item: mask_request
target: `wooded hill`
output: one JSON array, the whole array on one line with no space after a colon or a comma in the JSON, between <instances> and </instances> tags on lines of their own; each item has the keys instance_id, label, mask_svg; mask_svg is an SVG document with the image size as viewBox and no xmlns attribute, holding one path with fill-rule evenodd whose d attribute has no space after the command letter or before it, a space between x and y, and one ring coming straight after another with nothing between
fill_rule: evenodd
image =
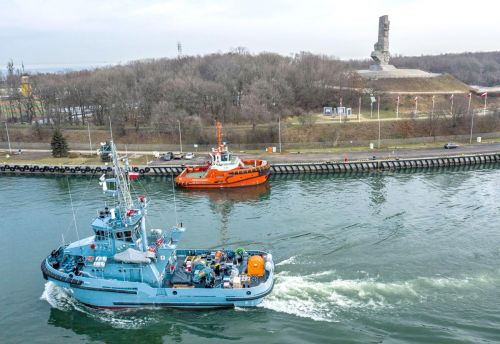
<instances>
[{"instance_id":1,"label":"wooded hill","mask_svg":"<svg viewBox=\"0 0 500 344\"><path fill-rule=\"evenodd\" d=\"M205 140L202 130L217 118L226 124L250 124L254 129L257 124L277 123L278 117L296 116L303 117L312 112L320 112L323 106L338 106L341 98L344 105L358 104L358 96L368 97L355 91L369 85L354 70L368 66L369 61L343 61L327 56L302 52L289 57L271 53L250 54L243 47L229 53L220 53L201 56L189 56L136 61L121 65L75 72L52 74L35 74L30 77L32 94L23 97L18 90L22 70L15 70L10 62L7 75L0 77L1 88L10 92L8 99L3 101L11 110L2 107L0 116L10 121L31 123L35 120L57 126L83 125L90 121L97 126L107 126L111 117L115 135L125 134L127 128L133 127L137 131L145 127L154 128L158 134L176 137L179 123L185 128L187 137L201 143ZM500 52L486 53L471 53L413 57L396 57L391 61L399 67L420 68L431 72L448 73L466 82L486 85L500 83ZM393 98L386 101L393 104Z\"/></svg>"}]
</instances>

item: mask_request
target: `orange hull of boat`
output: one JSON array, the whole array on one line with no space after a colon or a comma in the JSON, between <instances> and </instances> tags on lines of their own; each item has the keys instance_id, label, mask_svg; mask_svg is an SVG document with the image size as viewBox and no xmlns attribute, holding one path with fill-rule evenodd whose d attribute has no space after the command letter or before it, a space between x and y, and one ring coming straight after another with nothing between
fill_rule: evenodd
<instances>
[{"instance_id":1,"label":"orange hull of boat","mask_svg":"<svg viewBox=\"0 0 500 344\"><path fill-rule=\"evenodd\" d=\"M176 185L183 188L201 189L224 188L232 188L249 186L253 186L265 183L268 179L269 175L269 164L262 165L262 161L258 160L256 162L256 167L237 168L229 171L219 171L208 166L188 167L175 179ZM254 160L250 161L246 160L244 164L254 164Z\"/></svg>"}]
</instances>

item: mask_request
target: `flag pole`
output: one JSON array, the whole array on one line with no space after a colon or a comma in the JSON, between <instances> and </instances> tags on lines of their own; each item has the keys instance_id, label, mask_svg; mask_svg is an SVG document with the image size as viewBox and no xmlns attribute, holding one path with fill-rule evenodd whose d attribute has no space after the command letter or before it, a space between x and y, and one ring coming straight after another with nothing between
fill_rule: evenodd
<instances>
[{"instance_id":1,"label":"flag pole","mask_svg":"<svg viewBox=\"0 0 500 344\"><path fill-rule=\"evenodd\" d=\"M485 92L485 101L484 105L483 116L487 115L486 114L487 102L487 92Z\"/></svg>"},{"instance_id":2,"label":"flag pole","mask_svg":"<svg viewBox=\"0 0 500 344\"><path fill-rule=\"evenodd\" d=\"M400 97L398 94L397 98L397 102L396 115L398 119L399 117L399 107Z\"/></svg>"},{"instance_id":3,"label":"flag pole","mask_svg":"<svg viewBox=\"0 0 500 344\"><path fill-rule=\"evenodd\" d=\"M378 149L380 149L381 134L381 130L380 113L380 96L378 96L377 103L377 107L378 125Z\"/></svg>"},{"instance_id":4,"label":"flag pole","mask_svg":"<svg viewBox=\"0 0 500 344\"><path fill-rule=\"evenodd\" d=\"M451 98L451 110L450 112L453 118L453 106L454 98L454 94L452 94L450 98Z\"/></svg>"},{"instance_id":5,"label":"flag pole","mask_svg":"<svg viewBox=\"0 0 500 344\"><path fill-rule=\"evenodd\" d=\"M361 108L361 97L359 97L358 104L358 122L360 122Z\"/></svg>"},{"instance_id":6,"label":"flag pole","mask_svg":"<svg viewBox=\"0 0 500 344\"><path fill-rule=\"evenodd\" d=\"M435 102L435 97L433 94L432 99L432 106L431 115L431 119L432 121L434 116Z\"/></svg>"}]
</instances>

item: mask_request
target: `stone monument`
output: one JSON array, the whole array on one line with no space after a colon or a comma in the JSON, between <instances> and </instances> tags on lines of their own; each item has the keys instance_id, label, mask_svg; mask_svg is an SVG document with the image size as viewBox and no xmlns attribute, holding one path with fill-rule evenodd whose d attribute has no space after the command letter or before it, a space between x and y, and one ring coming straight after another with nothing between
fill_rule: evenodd
<instances>
[{"instance_id":1,"label":"stone monument","mask_svg":"<svg viewBox=\"0 0 500 344\"><path fill-rule=\"evenodd\" d=\"M376 71L387 70L393 70L396 68L389 64L390 57L389 48L389 31L390 23L387 14L379 17L378 37L378 41L374 45L374 50L371 54L371 58L374 60L375 64L370 66L370 70Z\"/></svg>"},{"instance_id":2,"label":"stone monument","mask_svg":"<svg viewBox=\"0 0 500 344\"><path fill-rule=\"evenodd\" d=\"M374 64L370 66L368 70L357 70L358 74L365 78L370 79L408 78L428 78L438 76L439 74L430 73L416 69L399 69L389 63L390 59L389 46L389 31L390 23L387 15L379 16L378 41L374 45L374 50L370 55L374 62Z\"/></svg>"}]
</instances>

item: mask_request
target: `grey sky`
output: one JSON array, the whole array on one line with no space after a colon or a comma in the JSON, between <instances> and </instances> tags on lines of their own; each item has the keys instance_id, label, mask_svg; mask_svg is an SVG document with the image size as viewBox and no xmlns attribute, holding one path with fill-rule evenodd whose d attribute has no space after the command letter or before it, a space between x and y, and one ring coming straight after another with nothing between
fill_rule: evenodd
<instances>
[{"instance_id":1,"label":"grey sky","mask_svg":"<svg viewBox=\"0 0 500 344\"><path fill-rule=\"evenodd\" d=\"M175 56L177 40L182 42L184 54L190 55L229 51L233 47L243 46L253 53L271 51L286 55L302 51L307 51L345 58L364 58L369 56L377 37L378 15L388 14L391 22L391 52L407 55L434 54L451 52L500 50L500 27L498 20L500 2L486 0L471 2L429 0L411 1L380 0L366 1L347 0L265 1L261 0L243 1L217 0L207 1L173 0L169 1L95 0L0 0L0 65L4 65L10 58L29 65L40 64L82 64L103 62L112 63L150 57Z\"/></svg>"}]
</instances>

